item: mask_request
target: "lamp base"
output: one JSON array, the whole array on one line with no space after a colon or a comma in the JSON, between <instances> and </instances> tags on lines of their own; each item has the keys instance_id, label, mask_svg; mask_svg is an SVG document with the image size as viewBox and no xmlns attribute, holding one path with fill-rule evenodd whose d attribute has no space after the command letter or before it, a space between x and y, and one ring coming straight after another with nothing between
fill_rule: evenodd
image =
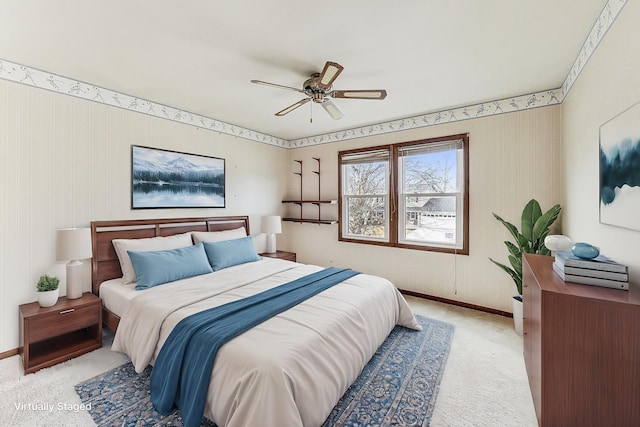
<instances>
[{"instance_id":1,"label":"lamp base","mask_svg":"<svg viewBox=\"0 0 640 427\"><path fill-rule=\"evenodd\" d=\"M266 243L266 253L275 253L276 251L276 235L274 234L267 234L266 237L267 238Z\"/></svg>"},{"instance_id":2,"label":"lamp base","mask_svg":"<svg viewBox=\"0 0 640 427\"><path fill-rule=\"evenodd\" d=\"M83 293L82 276L82 262L78 261L71 261L66 264L66 299L76 299L81 297Z\"/></svg>"}]
</instances>

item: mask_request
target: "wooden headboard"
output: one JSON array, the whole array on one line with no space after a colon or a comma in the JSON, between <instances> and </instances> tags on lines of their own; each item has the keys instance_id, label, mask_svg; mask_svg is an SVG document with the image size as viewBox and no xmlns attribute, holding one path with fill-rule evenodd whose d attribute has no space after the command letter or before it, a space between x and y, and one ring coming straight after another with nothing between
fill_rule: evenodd
<instances>
[{"instance_id":1,"label":"wooden headboard","mask_svg":"<svg viewBox=\"0 0 640 427\"><path fill-rule=\"evenodd\" d=\"M194 231L221 231L244 227L247 235L250 235L249 222L248 216L230 216L224 217L180 218L126 220L98 221L91 222L92 245L93 256L92 261L92 291L95 295L99 295L99 288L101 283L107 280L122 277L122 273L117 255L112 243L112 239L131 239L167 236Z\"/></svg>"}]
</instances>

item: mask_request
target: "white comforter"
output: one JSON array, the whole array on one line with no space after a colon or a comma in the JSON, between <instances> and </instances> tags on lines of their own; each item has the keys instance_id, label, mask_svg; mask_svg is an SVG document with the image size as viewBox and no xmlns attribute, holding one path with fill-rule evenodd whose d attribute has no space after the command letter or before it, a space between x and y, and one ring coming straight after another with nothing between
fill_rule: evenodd
<instances>
[{"instance_id":1,"label":"white comforter","mask_svg":"<svg viewBox=\"0 0 640 427\"><path fill-rule=\"evenodd\" d=\"M213 420L220 426L241 427L257 426L276 427L321 425L337 402L354 380L396 324L416 329L420 327L403 297L391 283L383 278L360 274L319 294L291 309L261 324L222 346L215 359L204 415ZM264 259L209 274L162 285L143 291L129 302L119 324L112 349L128 354L138 373L154 361L162 345L175 325L186 316L208 308L246 297L322 269L318 267L273 259Z\"/></svg>"}]
</instances>

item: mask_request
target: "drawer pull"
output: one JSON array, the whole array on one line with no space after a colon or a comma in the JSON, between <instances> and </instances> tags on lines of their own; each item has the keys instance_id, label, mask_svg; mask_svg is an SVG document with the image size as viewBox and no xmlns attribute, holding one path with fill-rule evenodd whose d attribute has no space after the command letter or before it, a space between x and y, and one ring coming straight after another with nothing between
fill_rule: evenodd
<instances>
[{"instance_id":1,"label":"drawer pull","mask_svg":"<svg viewBox=\"0 0 640 427\"><path fill-rule=\"evenodd\" d=\"M62 310L64 311L59 312L60 315L65 314L70 313L75 311L75 309L71 308L73 309Z\"/></svg>"}]
</instances>

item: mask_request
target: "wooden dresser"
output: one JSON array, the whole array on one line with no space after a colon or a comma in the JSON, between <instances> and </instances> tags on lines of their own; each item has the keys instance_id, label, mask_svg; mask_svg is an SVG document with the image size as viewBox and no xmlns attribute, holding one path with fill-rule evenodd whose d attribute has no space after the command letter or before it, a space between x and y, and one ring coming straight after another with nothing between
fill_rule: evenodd
<instances>
[{"instance_id":1,"label":"wooden dresser","mask_svg":"<svg viewBox=\"0 0 640 427\"><path fill-rule=\"evenodd\" d=\"M523 307L524 357L538 422L542 426L640 426L640 293L635 289L625 291L564 282L552 269L553 258L549 256L525 254L523 258Z\"/></svg>"}]
</instances>

